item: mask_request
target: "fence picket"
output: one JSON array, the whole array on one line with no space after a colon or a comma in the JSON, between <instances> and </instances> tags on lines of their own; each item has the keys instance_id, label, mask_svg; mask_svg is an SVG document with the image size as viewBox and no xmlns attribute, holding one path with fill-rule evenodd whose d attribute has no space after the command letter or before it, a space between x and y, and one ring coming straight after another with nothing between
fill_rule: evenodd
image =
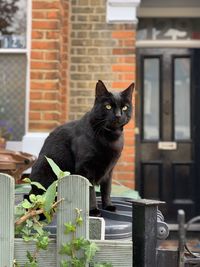
<instances>
[{"instance_id":1,"label":"fence picket","mask_svg":"<svg viewBox=\"0 0 200 267\"><path fill-rule=\"evenodd\" d=\"M14 248L14 178L6 174L0 173L0 266L5 267L9 267L13 266Z\"/></svg>"},{"instance_id":2,"label":"fence picket","mask_svg":"<svg viewBox=\"0 0 200 267\"><path fill-rule=\"evenodd\" d=\"M76 175L71 175L64 178L59 182L58 189L58 200L64 197L64 200L59 204L57 214L57 267L60 267L60 263L63 258L67 257L59 254L60 249L62 244L70 241L72 237L68 235L64 235L64 223L69 222L74 222L76 218L76 213L75 209L77 208L82 210L81 214L84 222L81 226L77 228L76 235L78 237L83 237L89 240L89 182L86 178Z\"/></svg>"}]
</instances>

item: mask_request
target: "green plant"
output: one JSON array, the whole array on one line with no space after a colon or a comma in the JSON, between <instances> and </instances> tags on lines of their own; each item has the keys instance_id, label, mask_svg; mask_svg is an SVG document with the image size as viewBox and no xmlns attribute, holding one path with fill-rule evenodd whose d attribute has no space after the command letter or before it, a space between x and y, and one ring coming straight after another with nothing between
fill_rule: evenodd
<instances>
[{"instance_id":1,"label":"green plant","mask_svg":"<svg viewBox=\"0 0 200 267\"><path fill-rule=\"evenodd\" d=\"M37 258L38 254L41 249L46 250L48 246L49 242L49 233L43 228L51 222L56 210L57 205L59 204L61 200L56 201L58 180L71 173L61 171L59 167L50 159L46 157L47 160L58 179L49 186L47 190L38 182L32 182L29 178L25 178L24 182L28 183L32 186L33 185L44 191L43 195L38 195L30 194L29 199L24 199L21 203L16 206L15 211L15 232L16 236L21 236L26 241L35 241L36 247L34 253L32 254L27 250L27 258L28 260L24 267L38 267L38 263ZM46 219L41 222L40 219L40 214L44 214ZM15 266L18 267L17 262L15 262Z\"/></svg>"},{"instance_id":2,"label":"green plant","mask_svg":"<svg viewBox=\"0 0 200 267\"><path fill-rule=\"evenodd\" d=\"M95 243L88 240L82 237L77 238L76 235L76 231L78 227L82 225L83 221L83 219L81 215L81 210L76 208L76 218L74 222L69 222L64 224L65 228L64 234L67 235L71 235L71 240L68 242L62 245L60 252L61 255L65 255L69 258L61 260L61 267L84 267L90 264L90 266L97 267L112 267L112 265L108 263L98 263L94 262L94 257L98 249L97 245Z\"/></svg>"}]
</instances>

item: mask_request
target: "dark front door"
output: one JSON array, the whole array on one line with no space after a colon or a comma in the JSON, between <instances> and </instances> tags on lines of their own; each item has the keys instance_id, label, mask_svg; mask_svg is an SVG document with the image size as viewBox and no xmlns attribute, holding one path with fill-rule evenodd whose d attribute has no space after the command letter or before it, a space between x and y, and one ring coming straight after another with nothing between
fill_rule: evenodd
<instances>
[{"instance_id":1,"label":"dark front door","mask_svg":"<svg viewBox=\"0 0 200 267\"><path fill-rule=\"evenodd\" d=\"M177 210L181 208L185 210L188 219L199 213L200 215L198 194L200 196L200 191L198 173L198 150L195 145L199 142L197 137L198 127L198 116L196 112L200 113L200 93L194 94L199 87L199 51L194 49L149 49L138 49L137 54L137 81L136 104L136 180L137 188L143 198L157 199L166 201L166 205L161 208L165 216L166 221L175 221L177 216ZM194 68L197 66L198 70Z\"/></svg>"}]
</instances>

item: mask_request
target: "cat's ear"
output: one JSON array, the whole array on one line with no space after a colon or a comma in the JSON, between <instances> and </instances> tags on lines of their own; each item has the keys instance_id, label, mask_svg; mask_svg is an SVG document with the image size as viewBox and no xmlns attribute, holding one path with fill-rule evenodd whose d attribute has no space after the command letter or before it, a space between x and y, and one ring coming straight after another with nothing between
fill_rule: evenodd
<instances>
[{"instance_id":1,"label":"cat's ear","mask_svg":"<svg viewBox=\"0 0 200 267\"><path fill-rule=\"evenodd\" d=\"M121 95L126 98L131 102L132 100L132 95L134 91L135 84L133 83L131 84L130 84L128 88L121 92Z\"/></svg>"},{"instance_id":2,"label":"cat's ear","mask_svg":"<svg viewBox=\"0 0 200 267\"><path fill-rule=\"evenodd\" d=\"M100 80L99 80L96 85L96 97L99 97L109 95L109 93L106 87L102 81Z\"/></svg>"}]
</instances>

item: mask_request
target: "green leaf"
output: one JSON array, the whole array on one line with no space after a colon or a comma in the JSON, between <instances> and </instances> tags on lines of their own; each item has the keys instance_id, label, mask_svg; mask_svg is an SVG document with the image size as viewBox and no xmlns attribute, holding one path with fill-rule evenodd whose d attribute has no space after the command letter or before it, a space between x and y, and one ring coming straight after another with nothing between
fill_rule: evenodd
<instances>
[{"instance_id":1,"label":"green leaf","mask_svg":"<svg viewBox=\"0 0 200 267\"><path fill-rule=\"evenodd\" d=\"M108 263L95 263L93 267L112 267L112 264Z\"/></svg>"},{"instance_id":2,"label":"green leaf","mask_svg":"<svg viewBox=\"0 0 200 267\"><path fill-rule=\"evenodd\" d=\"M33 226L33 221L29 219L27 219L26 221L26 225L29 229L30 228Z\"/></svg>"},{"instance_id":3,"label":"green leaf","mask_svg":"<svg viewBox=\"0 0 200 267\"><path fill-rule=\"evenodd\" d=\"M34 258L28 250L26 255L28 259L30 262L34 261Z\"/></svg>"},{"instance_id":4,"label":"green leaf","mask_svg":"<svg viewBox=\"0 0 200 267\"><path fill-rule=\"evenodd\" d=\"M29 196L29 200L33 203L37 201L37 199L36 195L32 194L30 195Z\"/></svg>"},{"instance_id":5,"label":"green leaf","mask_svg":"<svg viewBox=\"0 0 200 267\"><path fill-rule=\"evenodd\" d=\"M62 260L61 263L61 267L70 267L69 262L65 261L67 260Z\"/></svg>"},{"instance_id":6,"label":"green leaf","mask_svg":"<svg viewBox=\"0 0 200 267\"><path fill-rule=\"evenodd\" d=\"M26 178L25 179L24 177L23 182L28 183L32 185L34 185L39 189L43 189L41 190L46 191L46 189L38 182L34 182L30 180L32 179Z\"/></svg>"},{"instance_id":7,"label":"green leaf","mask_svg":"<svg viewBox=\"0 0 200 267\"><path fill-rule=\"evenodd\" d=\"M41 236L37 238L37 247L41 249L46 250L48 246L49 242L49 240L48 236Z\"/></svg>"},{"instance_id":8,"label":"green leaf","mask_svg":"<svg viewBox=\"0 0 200 267\"><path fill-rule=\"evenodd\" d=\"M55 200L56 195L57 191L57 181L54 181L48 188L45 194L45 199L44 206L45 212L49 213L48 212L50 211Z\"/></svg>"},{"instance_id":9,"label":"green leaf","mask_svg":"<svg viewBox=\"0 0 200 267\"><path fill-rule=\"evenodd\" d=\"M63 244L61 247L59 254L64 255L72 256L72 247L70 243L65 243L67 244Z\"/></svg>"},{"instance_id":10,"label":"green leaf","mask_svg":"<svg viewBox=\"0 0 200 267\"><path fill-rule=\"evenodd\" d=\"M71 232L75 232L76 230L76 226L70 222L68 223L63 224L65 225L65 229L64 234L69 234Z\"/></svg>"},{"instance_id":11,"label":"green leaf","mask_svg":"<svg viewBox=\"0 0 200 267\"><path fill-rule=\"evenodd\" d=\"M47 157L44 158L46 158L54 173L57 177L59 179L64 177L70 175L70 173L65 171L64 173L55 162L51 159Z\"/></svg>"},{"instance_id":12,"label":"green leaf","mask_svg":"<svg viewBox=\"0 0 200 267\"><path fill-rule=\"evenodd\" d=\"M81 259L75 258L74 257L71 261L73 267L85 267L85 261Z\"/></svg>"},{"instance_id":13,"label":"green leaf","mask_svg":"<svg viewBox=\"0 0 200 267\"><path fill-rule=\"evenodd\" d=\"M24 200L23 200L21 204L23 208L28 209L32 208L33 207L32 203L31 203L26 199Z\"/></svg>"},{"instance_id":14,"label":"green leaf","mask_svg":"<svg viewBox=\"0 0 200 267\"><path fill-rule=\"evenodd\" d=\"M23 240L26 242L32 241L33 239L33 237L31 236L23 236Z\"/></svg>"},{"instance_id":15,"label":"green leaf","mask_svg":"<svg viewBox=\"0 0 200 267\"><path fill-rule=\"evenodd\" d=\"M33 228L41 237L44 233L43 226L41 226L36 223L33 224Z\"/></svg>"},{"instance_id":16,"label":"green leaf","mask_svg":"<svg viewBox=\"0 0 200 267\"><path fill-rule=\"evenodd\" d=\"M98 250L98 249L97 245L93 242L89 242L89 245L85 246L83 249L85 250L85 254L87 262L90 262L93 258Z\"/></svg>"},{"instance_id":17,"label":"green leaf","mask_svg":"<svg viewBox=\"0 0 200 267\"><path fill-rule=\"evenodd\" d=\"M72 241L72 243L74 247L76 250L85 249L85 247L87 247L90 243L89 241L82 237L78 238L77 238Z\"/></svg>"},{"instance_id":18,"label":"green leaf","mask_svg":"<svg viewBox=\"0 0 200 267\"><path fill-rule=\"evenodd\" d=\"M32 181L28 178L24 178L23 181L23 182L28 183L30 184L31 182Z\"/></svg>"},{"instance_id":19,"label":"green leaf","mask_svg":"<svg viewBox=\"0 0 200 267\"><path fill-rule=\"evenodd\" d=\"M44 214L49 224L51 222L52 218L52 214L48 213L50 212L45 212L44 210Z\"/></svg>"},{"instance_id":20,"label":"green leaf","mask_svg":"<svg viewBox=\"0 0 200 267\"><path fill-rule=\"evenodd\" d=\"M76 221L77 225L81 226L83 223L83 218L82 217L78 217L77 219L76 217Z\"/></svg>"},{"instance_id":21,"label":"green leaf","mask_svg":"<svg viewBox=\"0 0 200 267\"><path fill-rule=\"evenodd\" d=\"M39 183L37 182L31 182L31 185L33 185L37 187L37 188L42 190L45 191L47 190Z\"/></svg>"},{"instance_id":22,"label":"green leaf","mask_svg":"<svg viewBox=\"0 0 200 267\"><path fill-rule=\"evenodd\" d=\"M58 179L60 177L60 173L62 173L62 171L59 167L52 159L45 156L45 157L47 160L53 171L57 177Z\"/></svg>"}]
</instances>

